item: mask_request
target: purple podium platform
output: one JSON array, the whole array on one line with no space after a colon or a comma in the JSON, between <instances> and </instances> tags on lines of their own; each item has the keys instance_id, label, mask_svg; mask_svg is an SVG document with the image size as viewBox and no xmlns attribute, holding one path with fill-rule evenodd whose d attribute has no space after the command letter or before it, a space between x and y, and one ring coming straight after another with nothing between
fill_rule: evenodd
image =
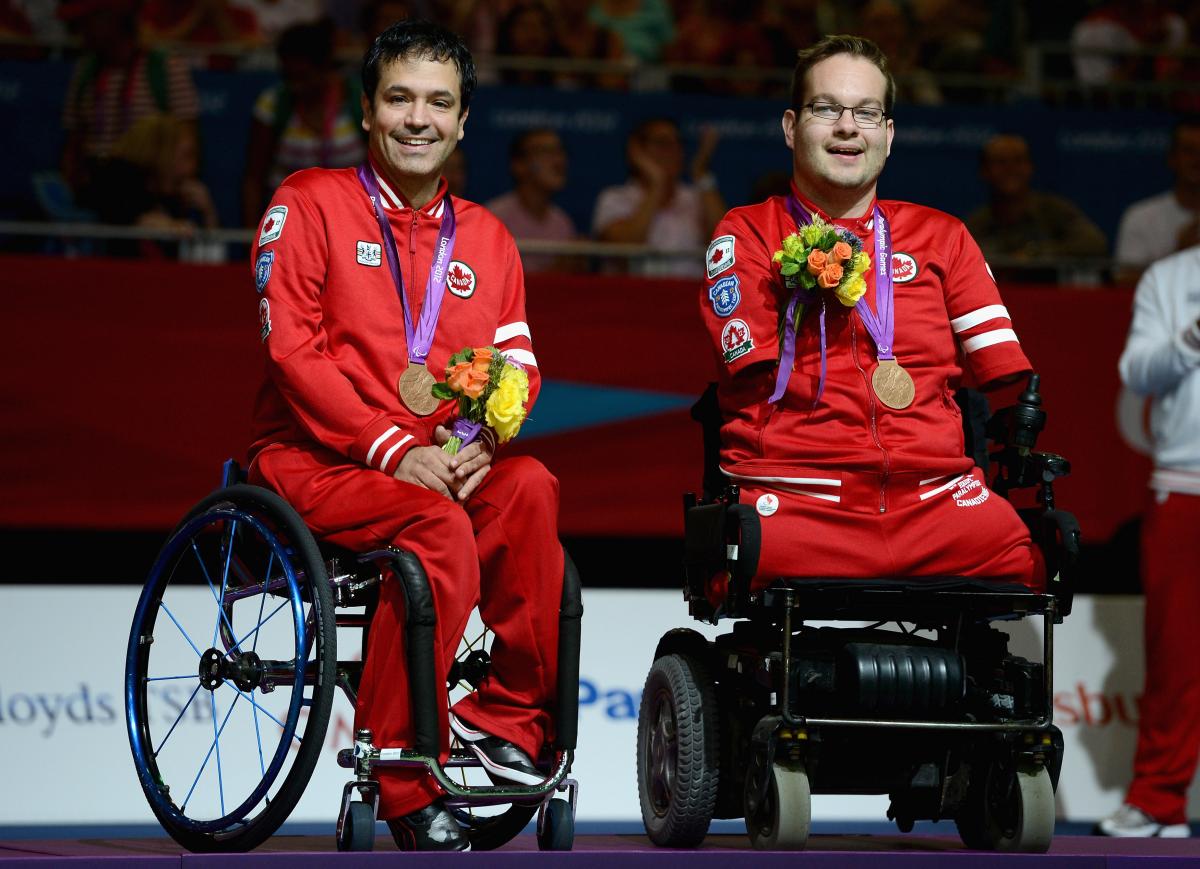
<instances>
[{"instance_id":1,"label":"purple podium platform","mask_svg":"<svg viewBox=\"0 0 1200 869\"><path fill-rule=\"evenodd\" d=\"M404 867L446 867L452 863L499 869L520 869L550 865L594 869L620 866L624 869L742 869L768 869L772 867L817 867L825 869L980 869L1021 866L1067 869L1181 869L1200 866L1200 839L1162 840L1117 840L1080 836L1056 836L1050 853L1043 855L1010 855L967 851L955 837L908 835L813 835L805 852L759 852L752 850L745 835L712 835L696 850L667 850L654 847L644 835L579 835L572 853L541 853L533 836L526 833L497 851L462 854L399 854L391 842L380 836L375 853L338 854L331 836L276 836L251 854L198 855L184 852L168 838L91 838L67 840L0 840L0 869L45 869L49 866L108 867L127 866L137 869L238 869L315 869L319 867L390 866L402 861Z\"/></svg>"}]
</instances>

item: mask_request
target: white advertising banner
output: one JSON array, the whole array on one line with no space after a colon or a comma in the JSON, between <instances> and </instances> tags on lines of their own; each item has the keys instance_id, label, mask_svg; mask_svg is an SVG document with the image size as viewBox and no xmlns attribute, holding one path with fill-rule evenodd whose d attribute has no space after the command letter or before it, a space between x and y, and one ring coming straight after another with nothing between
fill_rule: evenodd
<instances>
[{"instance_id":1,"label":"white advertising banner","mask_svg":"<svg viewBox=\"0 0 1200 869\"><path fill-rule=\"evenodd\" d=\"M128 632L139 591L136 587L28 587L0 586L0 782L0 825L134 823L154 821L135 776L126 734L123 694L124 658ZM1060 817L1076 820L1095 819L1118 807L1130 775L1142 668L1140 597L1083 597L1076 601L1074 614L1057 630L1055 713L1066 740L1066 757L1058 796ZM641 688L658 638L670 628L692 625L712 637L718 629L689 622L681 593L670 591L595 590L586 592L581 667L579 748L574 773L580 784L580 821L636 821L639 817L635 776L636 717ZM336 766L336 751L351 744L352 715L339 692L323 755L292 821L333 821L348 772ZM815 820L884 820L886 797L817 796L813 806ZM192 742L198 764L213 740L212 718L199 703L195 713L181 719L174 739ZM215 611L209 589L196 587L186 603L204 617ZM1021 623L1015 626L1019 648L1040 650L1038 631ZM1189 814L1196 818L1200 792L1193 787ZM352 657L358 649L342 649L342 657Z\"/></svg>"}]
</instances>

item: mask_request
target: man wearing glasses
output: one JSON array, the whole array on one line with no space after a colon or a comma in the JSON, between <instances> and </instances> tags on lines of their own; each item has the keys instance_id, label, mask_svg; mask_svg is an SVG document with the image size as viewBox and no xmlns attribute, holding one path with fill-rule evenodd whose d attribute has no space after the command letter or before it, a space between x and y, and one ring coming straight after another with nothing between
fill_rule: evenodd
<instances>
[{"instance_id":1,"label":"man wearing glasses","mask_svg":"<svg viewBox=\"0 0 1200 869\"><path fill-rule=\"evenodd\" d=\"M758 576L764 583L777 576L972 576L1041 588L1044 572L1021 522L1008 502L989 494L980 472L964 454L960 414L952 396L960 383L987 388L1014 381L1031 370L980 250L959 220L936 210L905 202L876 200L876 186L892 144L894 85L884 56L873 42L856 37L831 35L798 55L790 103L781 124L793 158L791 193L729 212L717 227L706 257L707 280L700 304L716 350L722 423L721 468L761 516L762 546Z\"/></svg>"}]
</instances>

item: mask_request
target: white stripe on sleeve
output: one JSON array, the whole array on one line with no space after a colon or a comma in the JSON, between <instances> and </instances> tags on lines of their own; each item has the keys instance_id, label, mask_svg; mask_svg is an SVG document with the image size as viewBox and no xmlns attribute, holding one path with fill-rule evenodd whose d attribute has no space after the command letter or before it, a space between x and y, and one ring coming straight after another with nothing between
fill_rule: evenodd
<instances>
[{"instance_id":1,"label":"white stripe on sleeve","mask_svg":"<svg viewBox=\"0 0 1200 869\"><path fill-rule=\"evenodd\" d=\"M537 361L535 355L530 351L522 349L511 349L502 351L502 354L505 358L513 360L527 366L537 367Z\"/></svg>"},{"instance_id":2,"label":"white stripe on sleeve","mask_svg":"<svg viewBox=\"0 0 1200 869\"><path fill-rule=\"evenodd\" d=\"M382 470L387 466L388 462L394 453L402 446L414 438L410 433L401 439L386 452L381 460L379 468Z\"/></svg>"},{"instance_id":3,"label":"white stripe on sleeve","mask_svg":"<svg viewBox=\"0 0 1200 869\"><path fill-rule=\"evenodd\" d=\"M522 336L532 339L527 322L517 321L506 324L498 328L493 339L493 344L498 344L502 342L518 336Z\"/></svg>"},{"instance_id":4,"label":"white stripe on sleeve","mask_svg":"<svg viewBox=\"0 0 1200 869\"><path fill-rule=\"evenodd\" d=\"M950 324L953 331L959 333L988 320L1002 318L1011 320L1010 314L1004 305L990 305L975 310L952 320Z\"/></svg>"},{"instance_id":5,"label":"white stripe on sleeve","mask_svg":"<svg viewBox=\"0 0 1200 869\"><path fill-rule=\"evenodd\" d=\"M365 463L371 465L374 454L381 445L394 434L400 431L398 426L393 425L375 440L367 453Z\"/></svg>"},{"instance_id":6,"label":"white stripe on sleeve","mask_svg":"<svg viewBox=\"0 0 1200 869\"><path fill-rule=\"evenodd\" d=\"M963 342L963 348L965 352L970 353L997 344L1007 342L1019 342L1015 332L1011 329L997 329L973 337Z\"/></svg>"}]
</instances>

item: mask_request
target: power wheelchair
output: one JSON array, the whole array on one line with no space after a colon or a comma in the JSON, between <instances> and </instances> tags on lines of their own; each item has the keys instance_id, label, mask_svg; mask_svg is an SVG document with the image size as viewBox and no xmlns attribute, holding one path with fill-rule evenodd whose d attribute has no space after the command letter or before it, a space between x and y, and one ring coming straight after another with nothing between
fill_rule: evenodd
<instances>
[{"instance_id":1,"label":"power wheelchair","mask_svg":"<svg viewBox=\"0 0 1200 869\"><path fill-rule=\"evenodd\" d=\"M554 739L535 761L546 777L541 785L489 784L473 752L454 742L447 763L439 762L433 599L426 574L415 555L392 547L360 554L318 543L292 507L274 493L245 483L245 475L231 459L225 463L222 486L200 502L182 519L156 557L136 608L127 649L125 695L128 732L137 774L152 811L174 841L194 852L248 852L278 830L299 801L325 742L335 687L343 690L353 707L362 674L363 661L337 659L337 628L361 629L364 651L381 581L400 581L405 597L405 644L415 738L412 746L375 746L370 730L356 731L353 747L339 751L337 762L355 775L344 787L335 831L339 851L369 851L373 848L380 790L372 770L389 765L427 768L447 795L445 801L467 831L474 851L497 848L521 832L536 814L540 850L571 850L578 782L569 777L577 736L581 596L578 573L566 554L560 614ZM470 630L447 677L452 692L475 689L488 676L490 637L485 625L477 635ZM211 718L211 737L197 755L178 734L198 721L207 729ZM206 600L206 616L188 619L183 612L188 595Z\"/></svg>"},{"instance_id":2,"label":"power wheelchair","mask_svg":"<svg viewBox=\"0 0 1200 869\"><path fill-rule=\"evenodd\" d=\"M641 812L649 838L662 847L692 847L704 839L712 819L743 817L754 848L799 851L809 841L812 793L889 794L888 817L907 833L917 820L953 819L967 848L1044 853L1052 840L1063 741L1052 715L1053 626L1070 613L1080 531L1074 516L1055 508L1053 481L1071 470L1065 458L1033 449L1045 422L1036 373L1015 405L990 416L983 395L960 389L966 451L986 473L990 460L998 467L991 489L1004 496L1014 489L1037 487L1038 506L1018 510L1047 561L1048 591L1042 594L961 577L856 579L782 576L763 589L753 590L761 532L755 508L739 504L737 487L726 485L718 468L720 418L714 383L691 413L704 426L706 466L703 499L685 494L685 595L692 617L710 623L735 618L732 630L710 641L692 629L674 629L660 638L642 697L638 720L637 764ZM1044 630L1041 663L1008 653L1007 638L992 622L1040 615ZM706 595L710 578L726 576L728 593L716 606Z\"/></svg>"}]
</instances>

